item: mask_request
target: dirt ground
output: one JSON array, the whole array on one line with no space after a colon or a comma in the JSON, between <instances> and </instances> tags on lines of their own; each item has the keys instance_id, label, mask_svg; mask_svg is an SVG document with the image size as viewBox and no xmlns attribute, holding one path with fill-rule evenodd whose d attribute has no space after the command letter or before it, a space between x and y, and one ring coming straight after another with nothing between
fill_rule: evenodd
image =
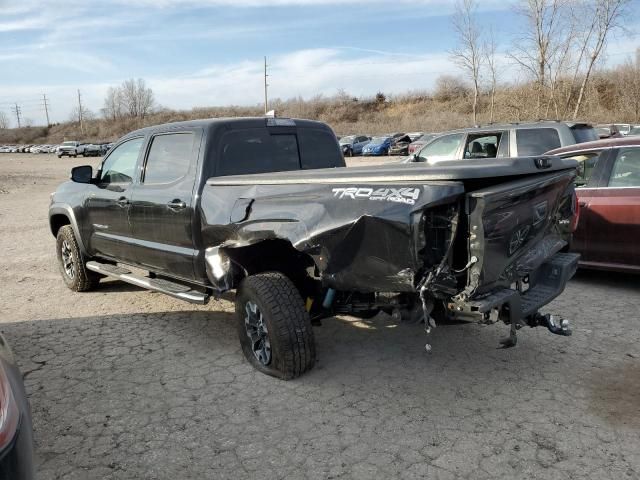
<instances>
[{"instance_id":1,"label":"dirt ground","mask_svg":"<svg viewBox=\"0 0 640 480\"><path fill-rule=\"evenodd\" d=\"M309 374L288 383L258 374L241 357L230 301L219 299L202 308L118 282L104 281L96 291L79 294L67 290L59 276L47 216L49 195L76 164L97 163L98 159L58 159L53 155L0 154L0 247L1 251L0 328L13 348L24 375L33 411L39 479L377 478L492 479L640 479L640 282L638 277L582 271L548 310L571 319L575 335L559 338L542 329L520 330L517 348L498 350L498 340L508 332L506 326L448 325L436 329L429 339L434 352L424 352L426 337L419 325L395 324L383 314L366 323L347 317L329 319L315 329L319 362Z\"/></svg>"}]
</instances>

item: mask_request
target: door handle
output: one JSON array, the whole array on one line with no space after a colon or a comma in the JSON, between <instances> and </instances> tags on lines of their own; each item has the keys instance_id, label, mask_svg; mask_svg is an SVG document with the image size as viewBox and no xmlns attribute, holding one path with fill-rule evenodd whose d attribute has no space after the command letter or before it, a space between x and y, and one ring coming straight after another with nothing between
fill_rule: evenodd
<instances>
[{"instance_id":1,"label":"door handle","mask_svg":"<svg viewBox=\"0 0 640 480\"><path fill-rule=\"evenodd\" d=\"M125 208L128 204L129 206L129 200L125 197L120 197L116 202L118 206Z\"/></svg>"},{"instance_id":2,"label":"door handle","mask_svg":"<svg viewBox=\"0 0 640 480\"><path fill-rule=\"evenodd\" d=\"M167 207L172 210L181 210L185 208L186 208L186 203L178 199L175 199L168 203L167 202Z\"/></svg>"}]
</instances>

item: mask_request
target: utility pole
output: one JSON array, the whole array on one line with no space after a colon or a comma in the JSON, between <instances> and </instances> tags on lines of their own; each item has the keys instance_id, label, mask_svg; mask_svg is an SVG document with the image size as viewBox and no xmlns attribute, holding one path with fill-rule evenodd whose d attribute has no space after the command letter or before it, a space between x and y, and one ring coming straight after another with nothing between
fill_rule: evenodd
<instances>
[{"instance_id":1,"label":"utility pole","mask_svg":"<svg viewBox=\"0 0 640 480\"><path fill-rule=\"evenodd\" d=\"M13 109L17 119L18 128L21 128L21 121L20 117L21 113L21 110L18 104L16 103L15 102L15 106Z\"/></svg>"},{"instance_id":2,"label":"utility pole","mask_svg":"<svg viewBox=\"0 0 640 480\"><path fill-rule=\"evenodd\" d=\"M78 105L79 111L78 110L79 121L82 135L83 133L84 135L83 124L83 112L81 100L81 94L79 88L77 92L78 94Z\"/></svg>"},{"instance_id":3,"label":"utility pole","mask_svg":"<svg viewBox=\"0 0 640 480\"><path fill-rule=\"evenodd\" d=\"M48 108L48 101L46 95L47 94L43 94L43 104L46 116L47 122L47 127L51 126L50 125L50 122Z\"/></svg>"},{"instance_id":4,"label":"utility pole","mask_svg":"<svg viewBox=\"0 0 640 480\"><path fill-rule=\"evenodd\" d=\"M268 111L268 92L267 94L268 89L267 76L268 78L267 69L267 58L265 55L264 60L264 113L266 114Z\"/></svg>"}]
</instances>

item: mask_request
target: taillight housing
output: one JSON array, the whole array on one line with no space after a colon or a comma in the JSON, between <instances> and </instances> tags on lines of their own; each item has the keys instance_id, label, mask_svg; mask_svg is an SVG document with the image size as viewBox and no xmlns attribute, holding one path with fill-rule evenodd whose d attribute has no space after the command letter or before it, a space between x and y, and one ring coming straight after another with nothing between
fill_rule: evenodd
<instances>
[{"instance_id":1,"label":"taillight housing","mask_svg":"<svg viewBox=\"0 0 640 480\"><path fill-rule=\"evenodd\" d=\"M20 414L4 365L0 359L0 451L2 451L11 443L15 436L18 427Z\"/></svg>"}]
</instances>

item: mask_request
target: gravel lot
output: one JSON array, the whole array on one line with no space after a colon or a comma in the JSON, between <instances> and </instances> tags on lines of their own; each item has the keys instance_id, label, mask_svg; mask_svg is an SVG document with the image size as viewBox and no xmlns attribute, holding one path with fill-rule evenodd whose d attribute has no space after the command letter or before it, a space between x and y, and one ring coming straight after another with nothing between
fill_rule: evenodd
<instances>
[{"instance_id":1,"label":"gravel lot","mask_svg":"<svg viewBox=\"0 0 640 480\"><path fill-rule=\"evenodd\" d=\"M573 321L574 335L569 338L554 336L542 329L521 330L517 348L497 349L499 338L508 332L507 326L445 325L431 334L432 354L424 352L426 338L419 325L394 324L384 314L364 323L348 317L331 318L315 329L319 360L314 370L296 381L284 382L258 374L242 358L233 323L231 302L221 299L201 308L117 282L105 281L96 292L76 294L64 288L55 263L54 242L47 225L48 194L67 177L72 165L88 163L82 159L58 159L52 155L0 154L0 236L1 252L0 328L12 346L25 376L33 411L39 479L361 478L500 479L640 479L640 283L637 277L582 271L549 310L563 315Z\"/></svg>"}]
</instances>

